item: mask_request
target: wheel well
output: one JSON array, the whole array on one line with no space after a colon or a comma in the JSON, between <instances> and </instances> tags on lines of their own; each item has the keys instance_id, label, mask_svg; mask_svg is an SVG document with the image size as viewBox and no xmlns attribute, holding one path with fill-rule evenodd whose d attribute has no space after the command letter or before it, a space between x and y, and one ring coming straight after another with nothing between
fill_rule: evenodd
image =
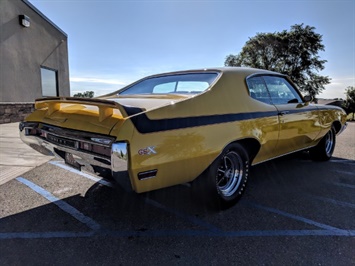
<instances>
[{"instance_id":1,"label":"wheel well","mask_svg":"<svg viewBox=\"0 0 355 266\"><path fill-rule=\"evenodd\" d=\"M334 126L336 133L338 133L341 129L341 123L338 121L334 121L332 125Z\"/></svg>"},{"instance_id":2,"label":"wheel well","mask_svg":"<svg viewBox=\"0 0 355 266\"><path fill-rule=\"evenodd\" d=\"M247 139L243 139L232 142L225 146L226 147L231 144L236 143L237 143L243 146L248 153L251 166L252 162L256 156L261 146L259 142L255 139L251 138L245 138ZM209 168L208 166L200 175L201 176L205 175ZM216 160L218 159L220 155L218 156L217 156L211 164ZM221 153L223 151L222 149Z\"/></svg>"},{"instance_id":3,"label":"wheel well","mask_svg":"<svg viewBox=\"0 0 355 266\"><path fill-rule=\"evenodd\" d=\"M250 138L246 138L248 139L244 139L236 141L233 143L238 143L242 145L245 148L249 155L250 162L251 164L257 154L259 150L261 145L260 144L256 139Z\"/></svg>"}]
</instances>

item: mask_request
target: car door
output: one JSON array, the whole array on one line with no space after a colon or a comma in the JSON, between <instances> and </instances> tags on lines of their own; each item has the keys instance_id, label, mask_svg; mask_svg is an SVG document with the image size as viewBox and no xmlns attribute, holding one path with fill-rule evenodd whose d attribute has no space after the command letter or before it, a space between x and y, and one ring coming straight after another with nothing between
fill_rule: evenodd
<instances>
[{"instance_id":1,"label":"car door","mask_svg":"<svg viewBox=\"0 0 355 266\"><path fill-rule=\"evenodd\" d=\"M276 147L276 152L280 155L289 153L309 147L320 132L319 116L317 107L309 103L304 102L300 94L287 78L283 76L263 76L264 80L269 92L272 104L277 108L280 126L279 137Z\"/></svg>"},{"instance_id":2,"label":"car door","mask_svg":"<svg viewBox=\"0 0 355 266\"><path fill-rule=\"evenodd\" d=\"M261 146L259 151L253 162L254 163L259 163L277 157L278 153L276 153L276 145L278 141L279 137L279 125L278 112L275 106L271 102L270 96L264 80L261 75L253 75L248 77L246 81L249 91L250 97L257 101L261 103L257 105L260 116L266 116L262 119L258 120L254 120L251 124L254 132L258 132L257 136Z\"/></svg>"}]
</instances>

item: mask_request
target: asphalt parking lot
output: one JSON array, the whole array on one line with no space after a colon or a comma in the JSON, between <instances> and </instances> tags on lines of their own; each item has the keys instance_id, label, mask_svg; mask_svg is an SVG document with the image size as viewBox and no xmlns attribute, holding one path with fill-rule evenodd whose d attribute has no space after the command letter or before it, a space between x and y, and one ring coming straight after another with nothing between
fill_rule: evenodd
<instances>
[{"instance_id":1,"label":"asphalt parking lot","mask_svg":"<svg viewBox=\"0 0 355 266\"><path fill-rule=\"evenodd\" d=\"M289 156L252 167L247 191L237 205L227 210L218 211L205 205L187 184L143 194L128 192L110 182L76 170L68 170L67 166L54 159L23 174L0 186L0 265L7 265L145 265L231 265L355 265L355 123L350 123L346 131L338 137L334 157L328 162L311 162L306 153Z\"/></svg>"}]
</instances>

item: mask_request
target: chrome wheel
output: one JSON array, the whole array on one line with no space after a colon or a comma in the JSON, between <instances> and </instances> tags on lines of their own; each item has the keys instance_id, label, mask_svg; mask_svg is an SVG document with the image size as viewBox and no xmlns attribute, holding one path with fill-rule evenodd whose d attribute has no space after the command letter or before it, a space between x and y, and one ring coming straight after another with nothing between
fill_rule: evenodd
<instances>
[{"instance_id":1,"label":"chrome wheel","mask_svg":"<svg viewBox=\"0 0 355 266\"><path fill-rule=\"evenodd\" d=\"M317 145L309 150L311 159L317 161L325 161L329 160L332 156L336 143L336 131L333 125L330 130L328 132Z\"/></svg>"},{"instance_id":2,"label":"chrome wheel","mask_svg":"<svg viewBox=\"0 0 355 266\"><path fill-rule=\"evenodd\" d=\"M325 151L328 156L332 156L331 155L333 151L335 142L334 141L335 137L334 139L334 131L332 130L330 130L327 134L325 138Z\"/></svg>"},{"instance_id":3,"label":"chrome wheel","mask_svg":"<svg viewBox=\"0 0 355 266\"><path fill-rule=\"evenodd\" d=\"M216 181L217 188L220 193L225 197L229 197L233 195L238 189L241 183L242 178L245 170L244 168L244 164L243 160L239 154L233 151L229 151L221 158L219 166L217 170Z\"/></svg>"},{"instance_id":4,"label":"chrome wheel","mask_svg":"<svg viewBox=\"0 0 355 266\"><path fill-rule=\"evenodd\" d=\"M249 161L249 155L246 149L240 143L231 143L224 148L219 155L199 178L193 182L193 187L198 190L199 197L206 199L206 203L210 204L218 209L224 209L229 207L236 203L241 197L246 188L248 177L250 164Z\"/></svg>"}]
</instances>

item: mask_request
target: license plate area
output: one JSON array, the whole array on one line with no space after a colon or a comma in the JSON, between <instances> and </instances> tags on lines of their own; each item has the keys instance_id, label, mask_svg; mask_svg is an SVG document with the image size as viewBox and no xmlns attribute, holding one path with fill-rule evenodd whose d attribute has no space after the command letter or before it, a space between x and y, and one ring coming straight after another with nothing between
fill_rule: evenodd
<instances>
[{"instance_id":1,"label":"license plate area","mask_svg":"<svg viewBox=\"0 0 355 266\"><path fill-rule=\"evenodd\" d=\"M74 158L73 154L66 152L64 158L66 164L78 170L81 170L81 166Z\"/></svg>"}]
</instances>

